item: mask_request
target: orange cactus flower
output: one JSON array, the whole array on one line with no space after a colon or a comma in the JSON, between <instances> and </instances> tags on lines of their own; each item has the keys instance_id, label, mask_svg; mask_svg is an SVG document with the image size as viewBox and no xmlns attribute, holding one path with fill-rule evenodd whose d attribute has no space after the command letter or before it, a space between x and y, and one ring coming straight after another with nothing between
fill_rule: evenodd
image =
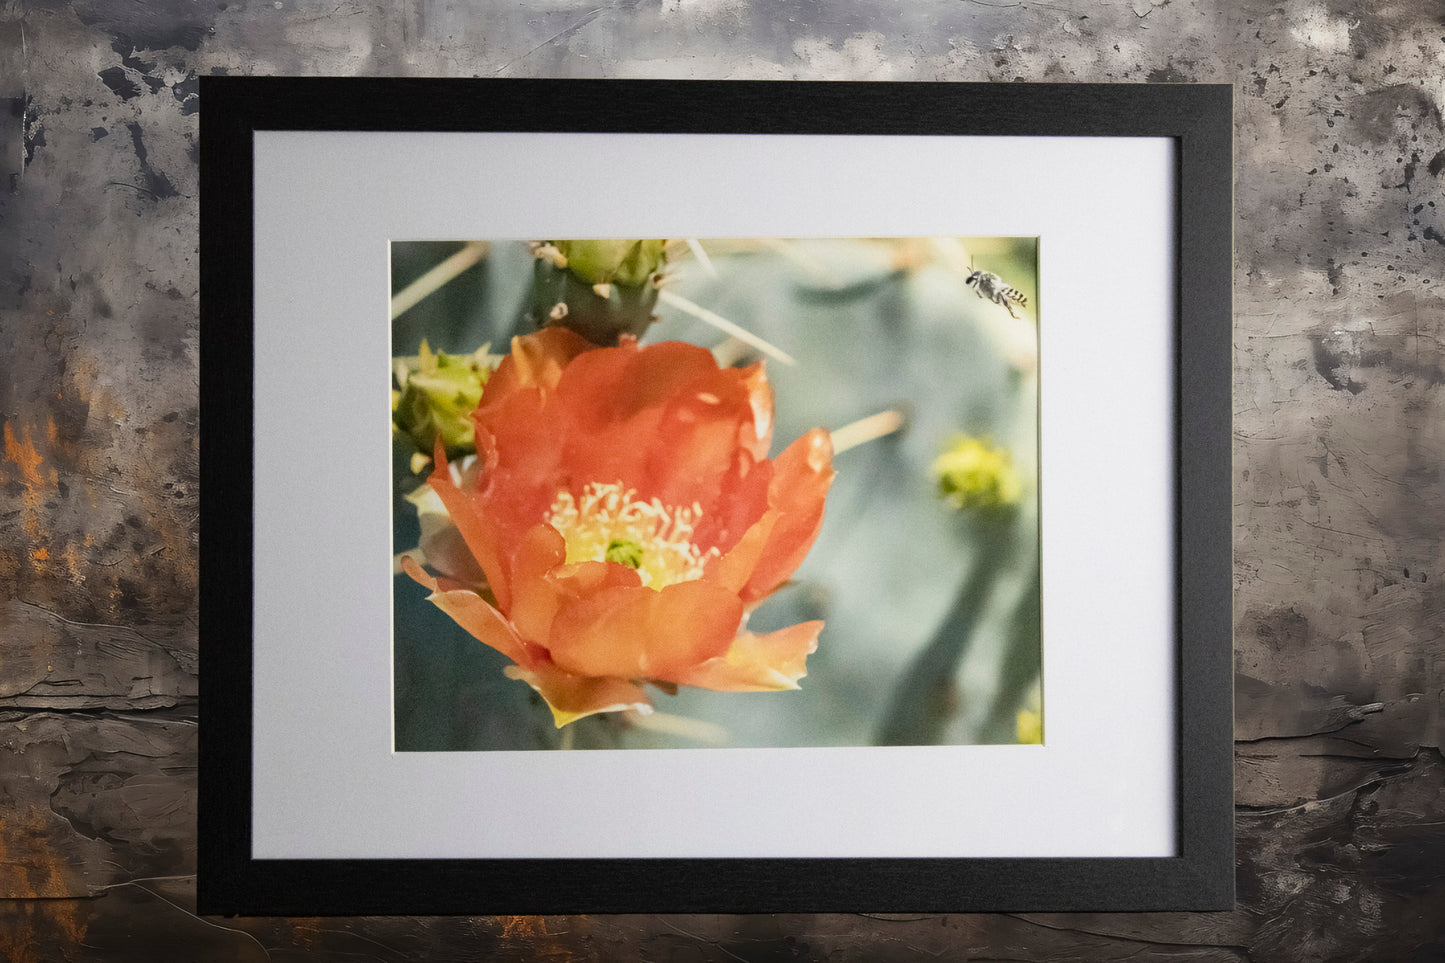
<instances>
[{"instance_id":1,"label":"orange cactus flower","mask_svg":"<svg viewBox=\"0 0 1445 963\"><path fill-rule=\"evenodd\" d=\"M774 400L761 363L745 369L719 368L707 350L675 341L645 346L626 335L616 348L597 348L566 328L550 328L513 340L511 352L489 380L475 413L478 468L455 478L439 448L430 482L486 580L484 590L445 575L433 578L408 558L406 572L432 590L430 599L475 637L512 660L506 674L527 682L548 702L558 727L594 713L651 707L643 683L737 691L796 689L823 623L814 620L762 635L744 631L747 613L794 573L817 537L833 472L829 432L814 428L769 460Z\"/></svg>"}]
</instances>

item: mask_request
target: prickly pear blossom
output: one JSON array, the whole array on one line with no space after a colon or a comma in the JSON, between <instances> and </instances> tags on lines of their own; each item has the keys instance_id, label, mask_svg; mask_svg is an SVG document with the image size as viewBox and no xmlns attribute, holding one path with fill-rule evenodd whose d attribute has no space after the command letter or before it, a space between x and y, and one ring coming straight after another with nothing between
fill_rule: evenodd
<instances>
[{"instance_id":1,"label":"prickly pear blossom","mask_svg":"<svg viewBox=\"0 0 1445 963\"><path fill-rule=\"evenodd\" d=\"M559 727L592 713L651 707L644 683L735 691L796 689L823 623L807 622L762 635L745 631L747 613L793 574L817 536L832 475L830 435L815 428L769 459L774 402L762 366L720 370L707 350L674 341L642 347L628 335L614 348L596 348L567 328L550 328L519 339L489 381L472 417L479 460L465 471L452 471L439 445L429 486L443 504L485 586L452 572L434 578L409 559L404 564L410 576L433 590L430 599L478 639L512 660L507 675L527 682L546 700Z\"/></svg>"}]
</instances>

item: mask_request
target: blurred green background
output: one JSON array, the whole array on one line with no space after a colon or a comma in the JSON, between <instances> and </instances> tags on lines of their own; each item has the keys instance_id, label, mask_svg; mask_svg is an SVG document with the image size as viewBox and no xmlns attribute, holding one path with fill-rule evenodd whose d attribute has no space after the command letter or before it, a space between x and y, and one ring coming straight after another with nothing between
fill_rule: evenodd
<instances>
[{"instance_id":1,"label":"blurred green background","mask_svg":"<svg viewBox=\"0 0 1445 963\"><path fill-rule=\"evenodd\" d=\"M822 533L792 581L754 612L748 628L761 632L817 617L827 622L799 691L731 694L684 688L675 697L654 689L655 716L637 719L614 713L586 718L560 731L532 689L501 674L508 660L475 640L424 599L428 592L403 575L394 577L395 747L400 750L918 745L1035 742L1041 737L1037 362L1038 260L1037 238L701 240L695 249L670 244L665 290L715 312L794 357L796 366L767 361L777 400L773 454L815 425L834 430L883 410L906 414L902 430L839 453ZM503 241L469 248L477 261L393 319L393 355L415 355L423 337L435 351L472 352L485 342L503 353L511 336L531 331L535 259L524 241ZM940 496L934 461L961 434L1008 452L1021 494L1012 506L961 508ZM759 355L665 298L641 341L686 340L747 364ZM392 291L402 292L467 245L424 241L392 244ZM409 467L414 448L394 439L394 547L400 553L417 544L415 508L402 497L423 480ZM994 272L1028 299L1011 313L965 284L972 268Z\"/></svg>"}]
</instances>

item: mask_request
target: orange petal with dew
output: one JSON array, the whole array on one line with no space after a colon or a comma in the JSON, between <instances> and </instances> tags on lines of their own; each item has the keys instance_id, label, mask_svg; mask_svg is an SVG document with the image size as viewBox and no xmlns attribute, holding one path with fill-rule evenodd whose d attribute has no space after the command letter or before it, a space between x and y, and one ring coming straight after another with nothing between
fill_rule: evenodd
<instances>
[{"instance_id":1,"label":"orange petal with dew","mask_svg":"<svg viewBox=\"0 0 1445 963\"><path fill-rule=\"evenodd\" d=\"M751 465L766 457L766 442L760 443L755 432L755 419L748 390L740 372L718 371L683 388L661 409L653 438L638 438L648 451L637 484L639 489L667 504L686 505L697 502L710 514L730 486L741 462Z\"/></svg>"},{"instance_id":2,"label":"orange petal with dew","mask_svg":"<svg viewBox=\"0 0 1445 963\"><path fill-rule=\"evenodd\" d=\"M626 341L622 346L591 351L571 363L549 398L549 407L566 425L553 441L563 452L562 460L573 477L618 481L648 497L658 497L668 504L690 504L693 500L710 501L707 490L715 486L736 452L741 424L753 422L744 380L737 372L719 370L709 351L679 342L664 342L642 349ZM669 487L685 478L685 499ZM660 459L665 470L660 473L655 468Z\"/></svg>"},{"instance_id":3,"label":"orange petal with dew","mask_svg":"<svg viewBox=\"0 0 1445 963\"><path fill-rule=\"evenodd\" d=\"M635 342L625 342L615 348L601 348L579 356L567 369L558 383L556 396L560 403L567 405L581 427L609 429L624 423L640 412L663 409L687 388L727 377L706 349L676 341L664 341L641 349Z\"/></svg>"},{"instance_id":4,"label":"orange petal with dew","mask_svg":"<svg viewBox=\"0 0 1445 963\"><path fill-rule=\"evenodd\" d=\"M796 681L806 675L806 657L816 650L818 635L824 623L820 621L808 621L766 634L741 633L726 653L697 666L677 681L683 684L721 691L774 691L800 688Z\"/></svg>"},{"instance_id":5,"label":"orange petal with dew","mask_svg":"<svg viewBox=\"0 0 1445 963\"><path fill-rule=\"evenodd\" d=\"M716 548L725 553L737 545L747 532L766 512L769 506L769 490L774 471L772 460L755 461L745 452L741 452L724 478L713 504L702 503L703 514L695 529L695 544L704 549Z\"/></svg>"}]
</instances>

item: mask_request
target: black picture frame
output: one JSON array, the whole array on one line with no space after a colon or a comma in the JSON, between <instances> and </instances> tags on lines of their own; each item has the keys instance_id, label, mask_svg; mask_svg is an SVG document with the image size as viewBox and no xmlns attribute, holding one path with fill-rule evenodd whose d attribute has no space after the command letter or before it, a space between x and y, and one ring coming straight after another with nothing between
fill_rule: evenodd
<instances>
[{"instance_id":1,"label":"black picture frame","mask_svg":"<svg viewBox=\"0 0 1445 963\"><path fill-rule=\"evenodd\" d=\"M201 509L199 907L202 913L272 915L678 912L823 912L1221 910L1233 907L1231 452L1232 90L1227 85L1119 85L235 78L210 76L201 80ZM255 859L251 847L253 684L252 638L253 516L253 134L263 131L456 131L1166 137L1177 144L1176 368L1174 374L1176 558L1177 853L1170 858L506 859Z\"/></svg>"}]
</instances>

